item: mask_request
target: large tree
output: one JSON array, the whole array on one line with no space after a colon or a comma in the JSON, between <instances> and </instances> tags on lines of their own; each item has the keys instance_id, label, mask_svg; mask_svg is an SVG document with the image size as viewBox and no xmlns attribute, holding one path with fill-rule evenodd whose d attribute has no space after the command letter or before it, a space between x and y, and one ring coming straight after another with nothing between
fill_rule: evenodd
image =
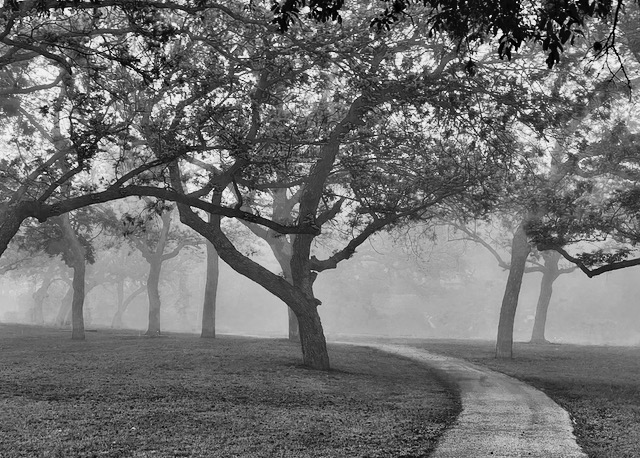
<instances>
[{"instance_id":1,"label":"large tree","mask_svg":"<svg viewBox=\"0 0 640 458\"><path fill-rule=\"evenodd\" d=\"M369 33L368 5L349 5L350 24L301 24L280 34L269 8L255 2L249 10L241 1L225 4L156 2L110 2L104 6L92 3L26 2L9 12L3 41L12 69L29 65L28 78L41 80L44 73L32 69L45 63L53 79L16 83L24 91L7 105L10 114L29 100L37 108L20 114L45 139L49 126L64 118L49 142L56 145L53 154L39 149L39 158L23 167L13 158L2 165L6 186L2 205L7 215L0 228L0 252L27 216L43 219L90 204L131 195L149 195L179 202L181 219L209 239L225 262L281 298L294 312L299 320L304 362L313 367L328 368L329 362L312 286L317 273L337 266L374 232L420 213L438 214L441 203L456 198L473 211L484 208L510 166L513 143L506 126L516 117L524 124L535 124L542 102L521 76L527 69L491 59L478 46L461 47L445 34L429 35L434 16L429 9L417 10L412 22L400 22L387 33ZM240 218L286 234L296 234L291 259L292 284L252 262L232 245L219 224L222 217ZM246 195L283 186L301 194L293 224L281 224L269 214L243 210ZM354 234L344 247L321 261L312 254L313 242L324 226L333 220ZM190 157L210 163L216 171L199 174ZM57 103L45 103L32 92L50 91ZM61 195L60 188L68 182L71 192ZM209 223L199 211L215 215Z\"/></svg>"},{"instance_id":2,"label":"large tree","mask_svg":"<svg viewBox=\"0 0 640 458\"><path fill-rule=\"evenodd\" d=\"M203 29L186 44L197 59L193 64L218 71L167 111L166 105L150 107L141 129L151 150L159 157L192 150L200 161L212 161L218 171L204 178L196 176L191 161L174 161L168 169L173 188L190 196L212 193L240 210L255 200L255 194L269 188L288 188L293 195L301 189L294 219L300 227L314 230L295 235L291 258L292 284L242 255L227 238L216 215L211 223L183 203L178 203L182 220L212 241L218 253L230 266L282 299L298 317L304 362L310 366L325 369L330 365L312 286L317 274L348 258L373 233L413 215L436 211L441 203L457 197L473 208L499 180L509 139L493 126L495 119L506 120L533 99L520 85L521 106L497 102L505 98L513 101L513 87L504 92L497 80L488 81L489 73L475 72L472 77L447 41L417 41L410 35L387 36L384 40L361 32L360 27L339 30L331 26L317 26L312 40L300 41L298 30L286 36L272 35L259 10L250 18L216 13L206 22L217 25L215 33ZM344 247L326 259L316 259L311 248L323 225L332 221L348 226L353 235ZM221 51L231 40L233 53ZM501 62L486 62L488 70ZM513 76L506 72L505 82Z\"/></svg>"}]
</instances>

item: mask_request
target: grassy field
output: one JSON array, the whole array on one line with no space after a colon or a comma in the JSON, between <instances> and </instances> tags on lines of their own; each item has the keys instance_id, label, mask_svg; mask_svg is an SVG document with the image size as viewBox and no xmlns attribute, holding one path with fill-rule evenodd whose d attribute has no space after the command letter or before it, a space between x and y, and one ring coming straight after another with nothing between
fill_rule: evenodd
<instances>
[{"instance_id":1,"label":"grassy field","mask_svg":"<svg viewBox=\"0 0 640 458\"><path fill-rule=\"evenodd\" d=\"M527 382L543 391L570 412L575 424L575 431L579 443L591 458L640 458L640 348L562 345L542 345L516 344L514 351L515 360L495 360L494 355L494 343L473 341L432 341L404 341L431 351L462 358L484 365Z\"/></svg>"},{"instance_id":2,"label":"grassy field","mask_svg":"<svg viewBox=\"0 0 640 458\"><path fill-rule=\"evenodd\" d=\"M194 336L174 335L151 339L134 333L103 331L88 334L86 342L71 342L69 332L49 329L0 325L0 457L404 457L427 457L443 431L460 410L453 390L429 369L409 361L364 348L330 346L333 371L326 373L301 368L299 346L285 341L226 337L205 341Z\"/></svg>"}]
</instances>

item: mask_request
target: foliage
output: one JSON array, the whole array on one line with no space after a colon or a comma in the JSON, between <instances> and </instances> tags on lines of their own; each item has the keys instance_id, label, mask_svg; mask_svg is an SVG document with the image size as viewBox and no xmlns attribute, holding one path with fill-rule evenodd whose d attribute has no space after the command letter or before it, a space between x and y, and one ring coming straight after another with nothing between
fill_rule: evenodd
<instances>
[{"instance_id":1,"label":"foliage","mask_svg":"<svg viewBox=\"0 0 640 458\"><path fill-rule=\"evenodd\" d=\"M498 56L511 60L513 51L518 51L523 44L530 41L539 44L547 55L546 63L550 69L560 61L560 56L569 45L573 46L577 37L582 37L589 19L594 18L604 23L611 24L608 36L591 44L595 55L601 55L615 48L618 23L625 10L623 0L601 2L588 0L576 1L519 2L515 1L496 2L483 0L458 1L448 0L385 0L385 9L371 20L370 26L379 32L385 29L391 32L393 25L402 20L413 20L414 14L420 14L420 6L428 11L429 17L426 35L431 37L437 34L445 34L457 42L459 47L466 48L489 41L489 37L497 36ZM342 0L291 0L284 2L274 0L272 8L275 15L274 22L282 32L288 30L304 9L312 20L325 22L331 20L342 22L341 12L345 6ZM469 61L469 70L473 69L473 61Z\"/></svg>"}]
</instances>

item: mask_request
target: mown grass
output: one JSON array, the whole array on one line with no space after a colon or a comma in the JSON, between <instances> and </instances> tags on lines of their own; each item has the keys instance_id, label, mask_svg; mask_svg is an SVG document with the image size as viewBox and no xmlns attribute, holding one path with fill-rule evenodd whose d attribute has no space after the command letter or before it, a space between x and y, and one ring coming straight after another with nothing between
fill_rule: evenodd
<instances>
[{"instance_id":1,"label":"mown grass","mask_svg":"<svg viewBox=\"0 0 640 458\"><path fill-rule=\"evenodd\" d=\"M300 367L299 346L286 341L225 337L206 341L193 336L175 335L151 339L132 333L102 331L88 334L85 342L73 342L68 332L48 329L0 325L0 457L13 457L419 457L428 456L442 432L454 420L460 408L453 390L429 368L367 348L331 345L332 372L319 372Z\"/></svg>"},{"instance_id":2,"label":"mown grass","mask_svg":"<svg viewBox=\"0 0 640 458\"><path fill-rule=\"evenodd\" d=\"M595 458L640 458L640 348L596 346L515 344L513 360L498 360L494 358L494 343L475 341L431 341L410 342L416 346L435 352L466 359L518 378L542 390L569 412L574 421L575 432L579 443L589 456Z\"/></svg>"}]
</instances>

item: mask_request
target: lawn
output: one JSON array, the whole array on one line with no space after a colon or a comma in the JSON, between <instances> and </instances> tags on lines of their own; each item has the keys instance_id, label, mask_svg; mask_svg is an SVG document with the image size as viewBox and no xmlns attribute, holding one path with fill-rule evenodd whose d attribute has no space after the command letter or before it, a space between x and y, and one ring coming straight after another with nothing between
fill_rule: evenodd
<instances>
[{"instance_id":1,"label":"lawn","mask_svg":"<svg viewBox=\"0 0 640 458\"><path fill-rule=\"evenodd\" d=\"M514 360L495 360L494 355L494 343L474 341L431 341L410 341L410 344L432 351L462 358L484 365L522 380L542 390L570 413L575 423L575 432L579 443L591 458L640 458L640 348L566 345L543 345L515 344Z\"/></svg>"},{"instance_id":2,"label":"lawn","mask_svg":"<svg viewBox=\"0 0 640 458\"><path fill-rule=\"evenodd\" d=\"M0 325L0 457L13 457L426 457L444 430L455 418L460 407L454 390L432 370L413 362L366 348L330 345L333 370L326 373L300 367L300 347L287 341L224 337L209 341L181 334L149 339L132 332L102 331L87 334L87 341L71 342L69 332L42 328Z\"/></svg>"}]
</instances>

